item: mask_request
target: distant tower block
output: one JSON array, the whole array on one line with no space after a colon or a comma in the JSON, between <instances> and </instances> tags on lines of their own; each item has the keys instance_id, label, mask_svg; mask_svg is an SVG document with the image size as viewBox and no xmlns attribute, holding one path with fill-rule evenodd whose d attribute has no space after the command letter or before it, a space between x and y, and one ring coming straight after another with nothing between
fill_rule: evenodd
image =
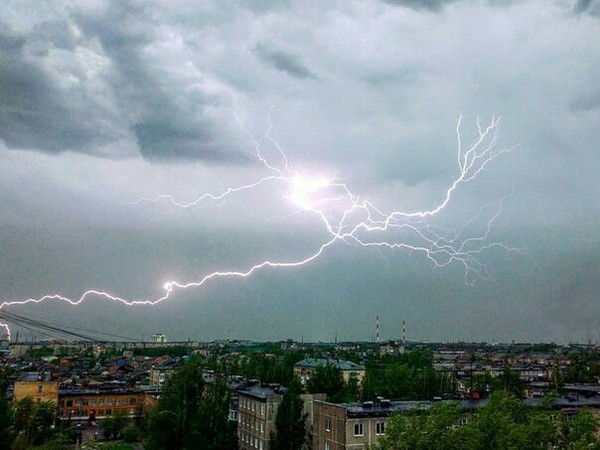
<instances>
[{"instance_id":1,"label":"distant tower block","mask_svg":"<svg viewBox=\"0 0 600 450\"><path fill-rule=\"evenodd\" d=\"M379 343L380 341L380 328L379 315L377 315L376 318L376 342Z\"/></svg>"},{"instance_id":2,"label":"distant tower block","mask_svg":"<svg viewBox=\"0 0 600 450\"><path fill-rule=\"evenodd\" d=\"M404 319L402 322L402 344L405 345L406 343L406 322Z\"/></svg>"},{"instance_id":3,"label":"distant tower block","mask_svg":"<svg viewBox=\"0 0 600 450\"><path fill-rule=\"evenodd\" d=\"M156 343L165 343L167 342L166 337L164 334L153 334L151 338L151 342Z\"/></svg>"}]
</instances>

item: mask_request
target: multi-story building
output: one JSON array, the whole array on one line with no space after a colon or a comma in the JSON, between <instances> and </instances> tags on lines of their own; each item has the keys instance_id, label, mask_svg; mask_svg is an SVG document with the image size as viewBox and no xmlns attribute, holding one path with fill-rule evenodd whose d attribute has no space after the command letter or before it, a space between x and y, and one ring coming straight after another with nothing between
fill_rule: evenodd
<instances>
[{"instance_id":1,"label":"multi-story building","mask_svg":"<svg viewBox=\"0 0 600 450\"><path fill-rule=\"evenodd\" d=\"M174 373L179 363L173 359L166 359L156 364L153 364L150 370L150 385L155 386L161 387Z\"/></svg>"},{"instance_id":2,"label":"multi-story building","mask_svg":"<svg viewBox=\"0 0 600 450\"><path fill-rule=\"evenodd\" d=\"M366 372L365 366L361 364L357 364L353 362L339 359L324 359L306 358L294 364L294 375L300 379L300 383L304 386L308 381L317 368L328 365L334 366L341 371L344 381L347 382L351 377L355 377L359 385L364 377Z\"/></svg>"},{"instance_id":3,"label":"multi-story building","mask_svg":"<svg viewBox=\"0 0 600 450\"><path fill-rule=\"evenodd\" d=\"M51 401L58 404L59 392L59 381L52 378L51 373L39 372L26 372L14 383L14 392L13 397L14 401L18 401L26 397L30 397L35 401L39 402L46 401Z\"/></svg>"},{"instance_id":4,"label":"multi-story building","mask_svg":"<svg viewBox=\"0 0 600 450\"><path fill-rule=\"evenodd\" d=\"M261 450L269 450L270 434L275 428L275 417L278 407L281 402L283 395L283 387L266 385L255 382L250 382L240 385L235 391L238 396L238 412L237 416L238 420L238 444L240 450L258 449Z\"/></svg>"},{"instance_id":5,"label":"multi-story building","mask_svg":"<svg viewBox=\"0 0 600 450\"><path fill-rule=\"evenodd\" d=\"M385 429L388 419L392 412L416 407L417 402L391 402L385 399L380 399L376 402L366 402L359 404L335 404L318 400L314 400L313 441L313 450L329 450L364 449L368 446L376 443L379 437L385 433Z\"/></svg>"},{"instance_id":6,"label":"multi-story building","mask_svg":"<svg viewBox=\"0 0 600 450\"><path fill-rule=\"evenodd\" d=\"M167 342L166 337L164 334L158 333L151 336L151 342L156 343L165 343Z\"/></svg>"},{"instance_id":7,"label":"multi-story building","mask_svg":"<svg viewBox=\"0 0 600 450\"><path fill-rule=\"evenodd\" d=\"M134 417L141 413L144 403L144 392L136 389L78 389L74 390L60 390L58 394L58 415L61 420L94 420L117 415L122 415L126 417Z\"/></svg>"},{"instance_id":8,"label":"multi-story building","mask_svg":"<svg viewBox=\"0 0 600 450\"><path fill-rule=\"evenodd\" d=\"M270 450L270 433L275 431L275 419L278 407L282 400L285 389L278 385L261 384L257 382L250 382L246 381L236 386L233 393L229 417L231 421L237 419L238 446L240 450L256 449L263 450ZM311 432L314 413L314 399L324 399L326 394L302 394L303 406L303 412L306 416L306 428Z\"/></svg>"}]
</instances>

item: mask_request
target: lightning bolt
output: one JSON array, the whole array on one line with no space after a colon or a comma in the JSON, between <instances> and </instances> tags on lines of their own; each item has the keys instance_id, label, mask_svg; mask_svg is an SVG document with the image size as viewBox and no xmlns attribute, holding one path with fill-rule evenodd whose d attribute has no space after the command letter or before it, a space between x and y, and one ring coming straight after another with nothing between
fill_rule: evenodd
<instances>
[{"instance_id":1,"label":"lightning bolt","mask_svg":"<svg viewBox=\"0 0 600 450\"><path fill-rule=\"evenodd\" d=\"M369 200L353 193L345 182L334 176L314 176L303 174L291 165L284 151L272 136L271 106L268 117L268 126L265 136L274 149L274 155L266 155L258 141L249 131L242 127L252 141L253 149L248 152L269 174L253 182L228 188L218 193L206 193L191 202L181 202L171 195L162 194L153 198L140 198L132 204L137 205L166 201L179 208L192 208L206 201L221 201L232 195L270 183L281 184L284 199L296 208L296 213L314 214L319 219L327 233L328 238L316 246L309 255L299 259L284 261L265 260L240 270L214 271L195 281L188 282L170 281L163 285L164 294L152 299L126 299L101 290L91 289L74 299L58 294L51 294L38 298L0 302L0 311L7 306L37 303L53 300L78 305L90 297L98 297L128 305L155 305L166 300L178 290L200 287L214 279L233 277L248 277L261 270L269 268L292 268L305 265L318 258L330 247L339 242L367 247L383 248L421 253L437 268L456 263L463 265L465 282L472 284L476 279L491 279L491 274L487 266L478 258L483 252L495 247L511 252L525 252L498 242L490 241L493 224L500 215L507 196L494 205L485 205L458 230L435 226L429 222L447 208L459 187L475 179L494 159L516 147L497 149L500 118L494 117L483 127L477 117L477 137L472 145L464 147L461 138L462 115L456 125L458 174L442 194L437 204L427 210L407 211L385 211L377 207ZM468 231L485 214L489 217L483 231L475 234ZM0 323L5 330L10 339L9 324Z\"/></svg>"}]
</instances>

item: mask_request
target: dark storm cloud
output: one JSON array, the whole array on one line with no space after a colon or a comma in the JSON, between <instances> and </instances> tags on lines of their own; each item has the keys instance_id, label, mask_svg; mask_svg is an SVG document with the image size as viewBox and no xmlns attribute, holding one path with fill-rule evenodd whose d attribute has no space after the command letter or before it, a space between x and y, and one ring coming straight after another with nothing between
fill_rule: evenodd
<instances>
[{"instance_id":1,"label":"dark storm cloud","mask_svg":"<svg viewBox=\"0 0 600 450\"><path fill-rule=\"evenodd\" d=\"M576 13L580 13L586 11L590 6L592 2L592 0L577 0L577 1L574 7L574 12Z\"/></svg>"},{"instance_id":2,"label":"dark storm cloud","mask_svg":"<svg viewBox=\"0 0 600 450\"><path fill-rule=\"evenodd\" d=\"M596 0L578 0L574 7L574 13L576 14L585 13L595 17L600 17L600 3Z\"/></svg>"},{"instance_id":3,"label":"dark storm cloud","mask_svg":"<svg viewBox=\"0 0 600 450\"><path fill-rule=\"evenodd\" d=\"M409 85L418 82L424 75L423 71L416 69L407 69L394 72L378 72L359 78L364 82L374 87L384 87L390 85Z\"/></svg>"},{"instance_id":4,"label":"dark storm cloud","mask_svg":"<svg viewBox=\"0 0 600 450\"><path fill-rule=\"evenodd\" d=\"M137 151L149 159L168 159L195 158L207 161L226 161L239 159L239 153L226 132L206 111L207 106L217 110L228 102L223 96L207 93L197 86L192 89L184 83L175 83L169 78L176 69L147 55L146 50L156 43L158 26L145 9L130 2L113 2L100 12L73 12L68 19L40 22L27 34L10 33L9 27L3 27L0 41L3 63L0 69L0 138L11 148L22 148L54 153L71 150L111 157L130 156ZM78 58L83 51L93 55L78 65Z\"/></svg>"},{"instance_id":5,"label":"dark storm cloud","mask_svg":"<svg viewBox=\"0 0 600 450\"><path fill-rule=\"evenodd\" d=\"M233 155L227 153L227 143L219 141L220 137L213 131L216 127L215 123L203 115L203 108L220 100L199 91L185 93L188 102L176 98L184 93L171 91L161 81L161 73L155 61L143 59L144 49L155 40L156 25L142 7L125 2L115 2L103 14L96 16L77 16L77 22L88 35L97 36L116 69L113 82L115 89L122 87L120 98L124 109L129 108L136 116L131 127L143 156L150 159L187 158L196 158L215 161L231 159Z\"/></svg>"},{"instance_id":6,"label":"dark storm cloud","mask_svg":"<svg viewBox=\"0 0 600 450\"><path fill-rule=\"evenodd\" d=\"M454 3L461 1L462 0L381 0L385 3L392 5L411 8L417 10L428 10L437 12L442 11L445 6ZM487 0L491 7L508 7L518 2L518 0ZM581 3L588 2L592 0L580 0Z\"/></svg>"},{"instance_id":7,"label":"dark storm cloud","mask_svg":"<svg viewBox=\"0 0 600 450\"><path fill-rule=\"evenodd\" d=\"M76 148L85 151L91 151L91 145L96 145L116 136L111 136L110 130L104 135L89 121L84 121L77 115L83 112L82 105L64 98L62 90L56 81L52 79L36 61L27 55L27 50L37 53L43 52L43 45L52 45L54 41L48 34L51 29L60 29L60 24L49 24L41 29L46 40L41 36L37 37L34 30L33 48L27 48L29 42L25 37L11 32L9 26L0 26L0 49L2 62L0 68L0 136L10 148L30 148L55 153ZM67 46L68 38L62 30L55 41L62 46ZM89 110L89 116L94 112Z\"/></svg>"},{"instance_id":8,"label":"dark storm cloud","mask_svg":"<svg viewBox=\"0 0 600 450\"><path fill-rule=\"evenodd\" d=\"M410 8L415 9L425 9L434 11L438 11L442 9L447 4L452 3L457 0L382 0L386 3L397 6L401 6Z\"/></svg>"},{"instance_id":9,"label":"dark storm cloud","mask_svg":"<svg viewBox=\"0 0 600 450\"><path fill-rule=\"evenodd\" d=\"M600 91L592 94L580 97L571 102L571 110L575 112L583 112L592 111L600 108Z\"/></svg>"},{"instance_id":10,"label":"dark storm cloud","mask_svg":"<svg viewBox=\"0 0 600 450\"><path fill-rule=\"evenodd\" d=\"M253 49L253 53L263 62L293 77L301 79L317 79L316 75L307 68L300 60L297 56L290 54L263 44L259 44Z\"/></svg>"}]
</instances>

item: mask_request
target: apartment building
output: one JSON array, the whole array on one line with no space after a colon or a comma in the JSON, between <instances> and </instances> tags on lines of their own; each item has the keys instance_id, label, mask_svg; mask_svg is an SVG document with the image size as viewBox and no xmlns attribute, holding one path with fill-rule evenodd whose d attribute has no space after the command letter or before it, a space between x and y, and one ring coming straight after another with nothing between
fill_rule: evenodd
<instances>
[{"instance_id":1,"label":"apartment building","mask_svg":"<svg viewBox=\"0 0 600 450\"><path fill-rule=\"evenodd\" d=\"M385 433L385 428L389 417L394 411L408 409L416 407L418 402L391 402L386 399L379 399L375 402L366 402L354 404L335 404L324 401L314 400L313 440L313 450L344 450L348 449L357 450L366 448L377 443L378 438Z\"/></svg>"},{"instance_id":2,"label":"apartment building","mask_svg":"<svg viewBox=\"0 0 600 450\"><path fill-rule=\"evenodd\" d=\"M262 384L258 382L247 382L238 386L235 391L238 397L238 409L237 413L238 423L237 431L238 435L238 444L240 450L248 450L252 449L269 450L270 434L275 428L275 416L279 405L283 397L284 389L279 386Z\"/></svg>"}]
</instances>

